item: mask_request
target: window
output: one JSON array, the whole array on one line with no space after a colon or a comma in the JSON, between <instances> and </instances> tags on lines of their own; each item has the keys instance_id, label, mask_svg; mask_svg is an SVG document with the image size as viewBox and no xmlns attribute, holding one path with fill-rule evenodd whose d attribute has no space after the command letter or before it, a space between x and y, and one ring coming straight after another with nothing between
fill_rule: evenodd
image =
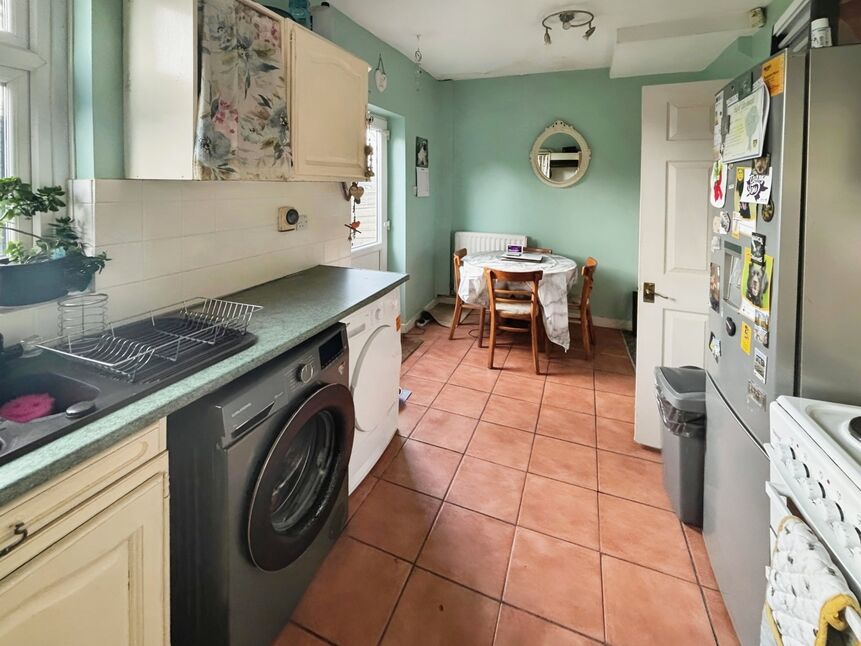
<instances>
[{"instance_id":1,"label":"window","mask_svg":"<svg viewBox=\"0 0 861 646\"><path fill-rule=\"evenodd\" d=\"M63 184L69 175L68 135L67 42L66 3L49 0L0 0L0 177L17 176L36 185ZM0 254L14 234L0 230ZM31 227L40 228L38 222L16 222L17 227L28 231ZM31 128L31 124L38 124L38 128Z\"/></svg>"},{"instance_id":2,"label":"window","mask_svg":"<svg viewBox=\"0 0 861 646\"><path fill-rule=\"evenodd\" d=\"M356 234L352 241L352 248L354 252L385 244L385 230L387 218L386 209L386 192L387 188L386 173L386 154L388 143L388 129L387 122L379 117L373 117L371 124L367 132L367 143L373 147L372 169L375 175L369 180L358 184L365 190L360 203L355 206L355 217L360 223L360 233Z\"/></svg>"}]
</instances>

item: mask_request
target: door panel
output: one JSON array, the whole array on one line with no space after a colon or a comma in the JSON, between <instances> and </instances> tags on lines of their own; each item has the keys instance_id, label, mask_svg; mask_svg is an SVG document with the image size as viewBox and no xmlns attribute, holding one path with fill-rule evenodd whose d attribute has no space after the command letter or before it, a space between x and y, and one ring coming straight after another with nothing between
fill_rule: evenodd
<instances>
[{"instance_id":1,"label":"door panel","mask_svg":"<svg viewBox=\"0 0 861 646\"><path fill-rule=\"evenodd\" d=\"M706 339L706 317L708 306L708 258L711 223L707 190L712 159L712 113L715 93L724 85L721 81L651 86L643 88L640 211L638 336L635 420L635 438L640 444L661 448L660 420L654 400L654 368L659 365L703 365ZM641 289L644 282L655 283L656 298L653 303L644 302Z\"/></svg>"}]
</instances>

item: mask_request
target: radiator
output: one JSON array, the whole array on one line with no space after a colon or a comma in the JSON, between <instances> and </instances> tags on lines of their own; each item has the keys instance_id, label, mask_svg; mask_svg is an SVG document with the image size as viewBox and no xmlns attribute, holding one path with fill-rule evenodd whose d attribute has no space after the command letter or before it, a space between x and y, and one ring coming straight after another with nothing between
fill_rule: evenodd
<instances>
[{"instance_id":1,"label":"radiator","mask_svg":"<svg viewBox=\"0 0 861 646\"><path fill-rule=\"evenodd\" d=\"M527 236L519 234L506 234L457 231L454 235L454 249L457 250L463 248L467 249L468 254L499 250L505 250L508 244L527 246Z\"/></svg>"}]
</instances>

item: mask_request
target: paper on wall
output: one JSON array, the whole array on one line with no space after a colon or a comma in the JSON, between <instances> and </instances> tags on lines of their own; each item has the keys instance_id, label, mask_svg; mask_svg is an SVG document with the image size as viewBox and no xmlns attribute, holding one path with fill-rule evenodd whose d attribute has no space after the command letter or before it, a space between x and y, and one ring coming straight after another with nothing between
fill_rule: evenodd
<instances>
[{"instance_id":1,"label":"paper on wall","mask_svg":"<svg viewBox=\"0 0 861 646\"><path fill-rule=\"evenodd\" d=\"M430 192L429 173L429 168L416 167L416 197L428 197Z\"/></svg>"},{"instance_id":2,"label":"paper on wall","mask_svg":"<svg viewBox=\"0 0 861 646\"><path fill-rule=\"evenodd\" d=\"M761 76L753 85L751 93L746 97L727 104L728 129L724 142L723 161L728 163L762 156L765 131L768 118L770 98L769 93Z\"/></svg>"}]
</instances>

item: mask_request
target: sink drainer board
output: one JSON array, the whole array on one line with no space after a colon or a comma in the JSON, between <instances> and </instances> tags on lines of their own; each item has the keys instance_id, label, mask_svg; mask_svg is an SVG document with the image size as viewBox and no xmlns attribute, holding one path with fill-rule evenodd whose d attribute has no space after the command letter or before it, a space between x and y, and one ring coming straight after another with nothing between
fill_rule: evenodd
<instances>
[{"instance_id":1,"label":"sink drainer board","mask_svg":"<svg viewBox=\"0 0 861 646\"><path fill-rule=\"evenodd\" d=\"M213 346L226 338L244 335L253 315L261 306L208 298L198 298L152 312L144 319L121 321L110 325L107 330L94 330L58 337L39 345L41 348L130 381L135 381L154 358L175 362L184 355L202 346Z\"/></svg>"}]
</instances>

